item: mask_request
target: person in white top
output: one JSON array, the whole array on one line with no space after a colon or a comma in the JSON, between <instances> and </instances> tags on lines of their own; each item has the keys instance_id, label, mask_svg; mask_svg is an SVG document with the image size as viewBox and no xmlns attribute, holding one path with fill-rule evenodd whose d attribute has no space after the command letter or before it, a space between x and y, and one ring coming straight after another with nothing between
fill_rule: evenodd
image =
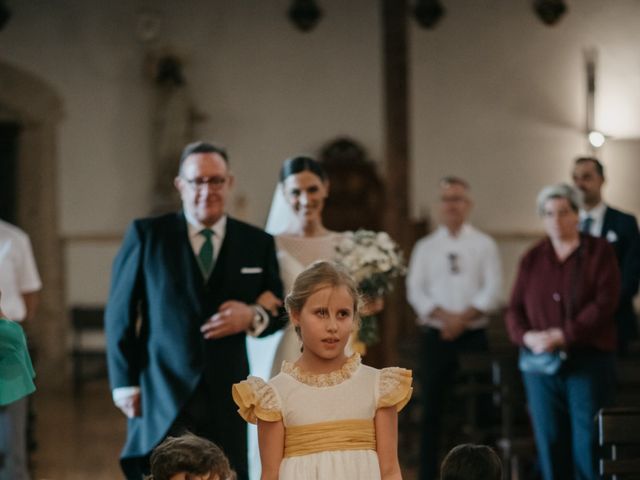
<instances>
[{"instance_id":1,"label":"person in white top","mask_svg":"<svg viewBox=\"0 0 640 480\"><path fill-rule=\"evenodd\" d=\"M446 177L440 181L439 213L441 225L433 233L418 241L412 253L406 282L408 300L417 315L417 322L422 330L422 347L421 360L423 417L420 476L421 480L437 478L438 466L438 440L444 393L456 371L458 354L463 351L486 351L488 346L485 328L488 324L487 313L496 308L500 299L502 280L501 264L496 244L491 238L466 222L472 207L468 183L459 177Z\"/></svg>"},{"instance_id":2,"label":"person in white top","mask_svg":"<svg viewBox=\"0 0 640 480\"><path fill-rule=\"evenodd\" d=\"M0 299L0 309L10 321L22 322L33 318L37 307L38 293L42 285L36 266L29 238L24 231L0 219L0 291L2 295ZM0 458L4 457L4 461L0 463L0 479L25 480L30 478L27 464L26 441L27 396L0 409Z\"/></svg>"}]
</instances>

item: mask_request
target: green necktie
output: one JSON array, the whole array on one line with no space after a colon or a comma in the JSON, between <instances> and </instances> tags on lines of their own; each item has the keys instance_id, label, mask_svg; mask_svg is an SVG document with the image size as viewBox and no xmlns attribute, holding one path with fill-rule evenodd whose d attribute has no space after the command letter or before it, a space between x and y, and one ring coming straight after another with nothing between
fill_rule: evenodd
<instances>
[{"instance_id":1,"label":"green necktie","mask_svg":"<svg viewBox=\"0 0 640 480\"><path fill-rule=\"evenodd\" d=\"M201 269L204 277L208 278L212 270L214 263L214 253L212 240L211 240L214 233L212 230L204 229L199 232L205 239L205 240L199 252L198 257Z\"/></svg>"}]
</instances>

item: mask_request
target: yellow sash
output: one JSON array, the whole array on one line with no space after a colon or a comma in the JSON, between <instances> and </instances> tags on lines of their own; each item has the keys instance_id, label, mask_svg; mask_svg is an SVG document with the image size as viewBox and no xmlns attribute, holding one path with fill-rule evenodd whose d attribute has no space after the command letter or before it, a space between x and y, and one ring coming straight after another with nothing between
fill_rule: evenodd
<instances>
[{"instance_id":1,"label":"yellow sash","mask_svg":"<svg viewBox=\"0 0 640 480\"><path fill-rule=\"evenodd\" d=\"M284 457L300 456L325 451L348 450L376 450L375 429L373 419L368 420L351 420L331 421L299 426L287 427L285 431L285 444Z\"/></svg>"}]
</instances>

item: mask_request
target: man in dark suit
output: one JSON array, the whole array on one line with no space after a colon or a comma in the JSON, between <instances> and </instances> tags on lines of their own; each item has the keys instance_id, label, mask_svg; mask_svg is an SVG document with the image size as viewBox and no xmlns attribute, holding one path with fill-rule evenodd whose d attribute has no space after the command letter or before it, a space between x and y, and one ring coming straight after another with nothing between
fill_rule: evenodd
<instances>
[{"instance_id":1,"label":"man in dark suit","mask_svg":"<svg viewBox=\"0 0 640 480\"><path fill-rule=\"evenodd\" d=\"M573 180L576 186L583 192L584 209L580 211L580 230L594 236L606 238L613 246L616 252L622 281L621 293L616 316L618 331L618 352L622 357L626 354L629 341L638 338L638 326L633 304L633 298L638 291L640 279L640 235L637 222L634 216L610 207L603 202L601 190L605 180L604 168L600 161L592 157L580 157L575 162L573 173Z\"/></svg>"},{"instance_id":2,"label":"man in dark suit","mask_svg":"<svg viewBox=\"0 0 640 480\"><path fill-rule=\"evenodd\" d=\"M237 413L231 394L231 385L247 377L249 371L244 335L266 335L283 326L281 321L257 305L256 300L262 292L269 291L281 298L282 292L273 238L261 230L225 215L225 203L234 181L225 150L212 144L198 142L185 147L175 183L182 199L183 211L134 221L127 231L121 248L114 261L111 289L105 316L109 373L115 403L128 418L127 439L121 455L121 465L128 479L139 479L148 472L149 453L168 435L178 435L187 430L210 440L222 447L242 480L247 478L246 425Z\"/></svg>"}]
</instances>

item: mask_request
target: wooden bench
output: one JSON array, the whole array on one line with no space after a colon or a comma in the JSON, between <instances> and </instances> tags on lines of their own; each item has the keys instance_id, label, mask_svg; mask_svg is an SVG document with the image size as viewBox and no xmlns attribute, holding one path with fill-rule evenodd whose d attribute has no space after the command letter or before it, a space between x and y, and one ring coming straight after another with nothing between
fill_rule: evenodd
<instances>
[{"instance_id":1,"label":"wooden bench","mask_svg":"<svg viewBox=\"0 0 640 480\"><path fill-rule=\"evenodd\" d=\"M601 457L599 463L600 473L604 478L613 480L630 479L640 479L640 407L614 407L601 409L597 415L598 437L603 453L610 453L605 457Z\"/></svg>"}]
</instances>

